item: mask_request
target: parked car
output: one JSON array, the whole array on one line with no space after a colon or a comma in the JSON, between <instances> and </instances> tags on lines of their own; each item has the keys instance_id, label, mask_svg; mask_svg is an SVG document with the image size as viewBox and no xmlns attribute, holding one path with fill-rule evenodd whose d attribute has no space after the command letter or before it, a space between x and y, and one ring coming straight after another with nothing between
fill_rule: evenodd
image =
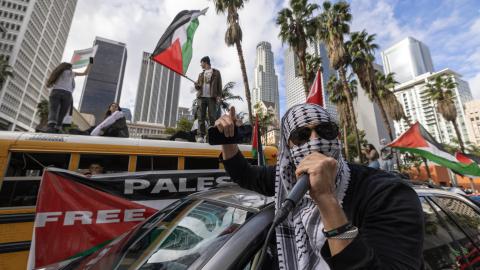
<instances>
[{"instance_id":1,"label":"parked car","mask_svg":"<svg viewBox=\"0 0 480 270\"><path fill-rule=\"evenodd\" d=\"M229 185L192 195L171 205L162 211L155 214L135 229L119 237L106 246L90 255L47 267L46 269L217 269L252 269L274 215L273 199L241 188L235 185ZM461 196L448 191L418 185L414 186L423 207L425 223L425 239L423 253L426 269L480 269L480 208ZM271 269L275 264L275 248L269 250L267 258L270 262L264 264L265 269Z\"/></svg>"}]
</instances>

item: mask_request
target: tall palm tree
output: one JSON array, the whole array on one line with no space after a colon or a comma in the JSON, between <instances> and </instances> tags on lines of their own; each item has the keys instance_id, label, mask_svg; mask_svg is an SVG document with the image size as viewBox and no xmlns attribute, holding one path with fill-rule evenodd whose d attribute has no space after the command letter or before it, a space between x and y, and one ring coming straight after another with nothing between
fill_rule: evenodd
<instances>
[{"instance_id":1,"label":"tall palm tree","mask_svg":"<svg viewBox=\"0 0 480 270\"><path fill-rule=\"evenodd\" d=\"M228 26L225 35L225 43L229 46L236 46L238 56L242 73L245 90L245 94L247 101L248 110L250 122L253 118L252 111L251 96L245 64L243 53L242 44L242 30L239 23L239 19L238 10L244 7L244 3L249 0L213 0L217 14L222 13L227 15L227 22Z\"/></svg>"},{"instance_id":2,"label":"tall palm tree","mask_svg":"<svg viewBox=\"0 0 480 270\"><path fill-rule=\"evenodd\" d=\"M400 122L402 119L408 123L408 125L411 125L410 121L407 117L403 108L403 107L396 97L393 91L395 86L398 82L394 78L394 73L390 73L386 75L380 72L376 72L376 83L378 95L380 99L381 103L387 114L389 118L395 121Z\"/></svg>"},{"instance_id":3,"label":"tall palm tree","mask_svg":"<svg viewBox=\"0 0 480 270\"><path fill-rule=\"evenodd\" d=\"M268 140L267 142L268 136L267 137L268 130L269 128L275 126L275 110L271 107L265 109L262 105L262 102L259 102L254 105L254 109L256 117L258 117L259 124L259 128L263 137L263 141L265 145L268 145Z\"/></svg>"},{"instance_id":4,"label":"tall palm tree","mask_svg":"<svg viewBox=\"0 0 480 270\"><path fill-rule=\"evenodd\" d=\"M0 89L1 89L8 78L9 77L13 77L14 75L12 71L12 67L8 64L8 62L5 58L1 57L0 58Z\"/></svg>"},{"instance_id":5,"label":"tall palm tree","mask_svg":"<svg viewBox=\"0 0 480 270\"><path fill-rule=\"evenodd\" d=\"M322 70L321 61L321 57L320 57L315 54L311 54L307 52L306 55L306 68L307 80L309 85L312 85L315 79L316 74L319 69Z\"/></svg>"},{"instance_id":6,"label":"tall palm tree","mask_svg":"<svg viewBox=\"0 0 480 270\"><path fill-rule=\"evenodd\" d=\"M235 85L235 82L227 82L229 83L225 84L222 90L220 105L222 109L226 111L228 110L230 106L230 102L228 101L233 101L238 100L242 101L243 100L241 96L233 94L232 91Z\"/></svg>"},{"instance_id":7,"label":"tall palm tree","mask_svg":"<svg viewBox=\"0 0 480 270\"><path fill-rule=\"evenodd\" d=\"M356 117L353 105L353 98L347 80L347 66L349 62L348 52L344 43L344 35L350 33L350 28L349 24L352 18L349 5L346 1L340 1L332 5L328 0L323 3L323 12L318 16L317 25L317 37L326 44L329 59L334 69L338 71L339 76L343 86L343 91L347 100L347 103L350 117L354 126L353 130L356 138L357 152L361 152L360 138L358 130L356 126ZM363 158L360 154L360 162L363 162Z\"/></svg>"},{"instance_id":8,"label":"tall palm tree","mask_svg":"<svg viewBox=\"0 0 480 270\"><path fill-rule=\"evenodd\" d=\"M448 76L437 76L433 81L426 84L426 90L427 96L432 102L436 103L436 108L438 112L442 115L445 120L451 122L454 128L458 141L461 151L465 153L465 148L458 125L457 120L457 110L455 104L455 98L454 90L457 84L452 77Z\"/></svg>"},{"instance_id":9,"label":"tall palm tree","mask_svg":"<svg viewBox=\"0 0 480 270\"><path fill-rule=\"evenodd\" d=\"M329 96L329 100L331 103L336 105L339 116L340 124L343 130L344 140L345 158L350 161L350 159L347 135L347 130L352 129L352 126L346 98L343 91L342 92L343 84L336 77L332 75L329 80L327 84L327 91ZM350 75L349 78L349 86L352 92L352 96L355 97L357 96L357 86L358 84L356 80L352 78L354 76Z\"/></svg>"},{"instance_id":10,"label":"tall palm tree","mask_svg":"<svg viewBox=\"0 0 480 270\"><path fill-rule=\"evenodd\" d=\"M299 62L299 70L303 80L305 95L308 96L309 88L309 84L307 72L307 61L306 59L307 55L306 51L309 42L313 42L314 40L316 23L313 17L313 12L318 9L318 5L309 3L308 0L290 0L290 8L285 8L280 11L276 20L276 24L280 26L280 31L279 36L282 42L283 43L287 43L293 51Z\"/></svg>"}]
</instances>

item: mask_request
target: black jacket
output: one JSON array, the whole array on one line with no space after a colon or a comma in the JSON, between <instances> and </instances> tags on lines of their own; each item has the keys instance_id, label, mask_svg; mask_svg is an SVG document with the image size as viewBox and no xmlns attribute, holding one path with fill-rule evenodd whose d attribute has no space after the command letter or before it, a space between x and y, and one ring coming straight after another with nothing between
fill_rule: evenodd
<instances>
[{"instance_id":1,"label":"black jacket","mask_svg":"<svg viewBox=\"0 0 480 270\"><path fill-rule=\"evenodd\" d=\"M416 193L407 183L396 176L386 172L358 165L349 164L351 179L343 203L344 212L351 223L359 228L359 236L349 245L335 256L331 256L327 242L322 248L322 254L331 269L382 269L423 269L422 251L424 234L423 219L423 214L420 201ZM242 187L269 196L274 196L275 166L266 166L262 167L250 165L240 152L235 157L223 161L226 170L234 182L238 183Z\"/></svg>"}]
</instances>

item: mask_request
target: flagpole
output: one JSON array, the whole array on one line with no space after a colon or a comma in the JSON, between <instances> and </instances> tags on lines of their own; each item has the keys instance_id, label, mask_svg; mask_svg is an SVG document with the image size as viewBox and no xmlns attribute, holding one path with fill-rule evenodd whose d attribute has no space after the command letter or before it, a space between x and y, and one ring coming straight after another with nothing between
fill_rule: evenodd
<instances>
[{"instance_id":1,"label":"flagpole","mask_svg":"<svg viewBox=\"0 0 480 270\"><path fill-rule=\"evenodd\" d=\"M181 74L178 74L185 78L194 83L196 83L196 81L194 81L194 80L190 78L185 75Z\"/></svg>"}]
</instances>

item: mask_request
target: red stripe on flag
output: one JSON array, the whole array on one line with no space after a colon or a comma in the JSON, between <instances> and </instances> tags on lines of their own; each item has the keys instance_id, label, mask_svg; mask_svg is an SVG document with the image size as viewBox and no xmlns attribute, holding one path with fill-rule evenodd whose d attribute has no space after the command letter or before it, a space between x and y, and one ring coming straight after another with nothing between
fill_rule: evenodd
<instances>
[{"instance_id":1,"label":"red stripe on flag","mask_svg":"<svg viewBox=\"0 0 480 270\"><path fill-rule=\"evenodd\" d=\"M427 142L423 137L420 130L420 126L419 122L417 122L413 125L399 137L387 146L393 147L408 148L414 148L427 147L429 146Z\"/></svg>"},{"instance_id":2,"label":"red stripe on flag","mask_svg":"<svg viewBox=\"0 0 480 270\"><path fill-rule=\"evenodd\" d=\"M468 165L474 162L472 161L474 160L472 160L463 154L459 152L456 152L455 154L455 158L461 163Z\"/></svg>"},{"instance_id":3,"label":"red stripe on flag","mask_svg":"<svg viewBox=\"0 0 480 270\"><path fill-rule=\"evenodd\" d=\"M153 54L152 60L162 65L163 65L177 73L180 74L184 75L183 71L182 52L180 42L178 38L172 43L170 47L154 56Z\"/></svg>"}]
</instances>

